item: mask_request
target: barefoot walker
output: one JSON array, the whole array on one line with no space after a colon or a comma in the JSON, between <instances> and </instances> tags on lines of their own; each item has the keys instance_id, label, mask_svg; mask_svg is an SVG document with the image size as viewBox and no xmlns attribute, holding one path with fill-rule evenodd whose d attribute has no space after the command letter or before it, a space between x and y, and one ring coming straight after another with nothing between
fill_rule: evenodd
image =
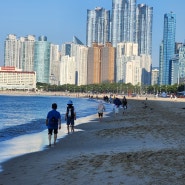
<instances>
[{"instance_id":1,"label":"barefoot walker","mask_svg":"<svg viewBox=\"0 0 185 185\"><path fill-rule=\"evenodd\" d=\"M67 104L66 114L65 117L66 122L67 120L67 125L68 135L69 133L69 126L71 126L71 132L74 132L74 120L76 120L76 114L75 109L73 105L73 103L70 99Z\"/></svg>"},{"instance_id":2,"label":"barefoot walker","mask_svg":"<svg viewBox=\"0 0 185 185\"><path fill-rule=\"evenodd\" d=\"M61 116L59 112L57 110L56 112L57 106L56 102L55 104L54 102L52 105L52 110L48 112L46 120L46 125L48 128L48 132L49 146L51 146L51 139L53 131L54 131L54 144L56 144L57 135L58 133L58 129L61 129Z\"/></svg>"}]
</instances>

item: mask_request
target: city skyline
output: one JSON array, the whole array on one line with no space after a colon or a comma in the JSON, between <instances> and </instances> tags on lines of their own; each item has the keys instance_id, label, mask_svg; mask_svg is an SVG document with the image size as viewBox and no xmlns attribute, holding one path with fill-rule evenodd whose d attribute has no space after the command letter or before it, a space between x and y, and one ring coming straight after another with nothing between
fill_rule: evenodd
<instances>
[{"instance_id":1,"label":"city skyline","mask_svg":"<svg viewBox=\"0 0 185 185\"><path fill-rule=\"evenodd\" d=\"M16 34L18 37L30 35L35 35L37 40L39 36L44 35L48 38L48 41L54 44L62 45L63 43L72 41L73 36L77 36L85 45L86 41L86 29L87 9L93 10L97 7L101 7L107 10L111 10L112 4L112 0L100 0L86 1L80 0L76 1L72 0L65 1L57 0L53 1L49 0L34 0L30 1L18 0L17 1L11 0L3 0L0 4L0 22L1 26L0 37L0 66L4 65L3 54L4 56L4 42L8 34ZM163 3L159 0L137 0L137 4L144 3L153 8L153 45L152 43L153 49L152 50L153 66L159 66L159 47L161 42L163 38L163 20L164 14L173 11L176 15L177 19L176 38L176 42L184 42L185 36L183 30L185 29L183 23L184 19L183 13L183 9L185 2L181 0L163 0Z\"/></svg>"}]
</instances>

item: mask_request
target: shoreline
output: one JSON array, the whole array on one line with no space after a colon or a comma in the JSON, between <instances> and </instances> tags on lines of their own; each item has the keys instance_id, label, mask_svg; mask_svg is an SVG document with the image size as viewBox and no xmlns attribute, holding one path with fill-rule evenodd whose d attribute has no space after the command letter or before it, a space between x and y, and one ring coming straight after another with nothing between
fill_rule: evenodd
<instances>
[{"instance_id":1,"label":"shoreline","mask_svg":"<svg viewBox=\"0 0 185 185\"><path fill-rule=\"evenodd\" d=\"M75 126L75 129L80 129L85 131L76 132L68 135L64 138L60 139L56 146L47 149L43 151L29 154L18 157L4 163L3 166L4 171L0 173L1 185L9 185L13 183L14 185L53 184L57 185L61 184L82 185L87 184L91 185L104 184L123 184L128 185L132 184L143 185L154 184L152 185L161 184L159 185L174 184L183 185L185 181L184 162L185 158L184 154L185 150L184 144L185 140L184 110L185 106L184 101L174 101L160 100L128 99L128 109L124 113L120 112L116 118L112 112L100 122L96 119L86 123Z\"/></svg>"},{"instance_id":2,"label":"shoreline","mask_svg":"<svg viewBox=\"0 0 185 185\"><path fill-rule=\"evenodd\" d=\"M18 96L62 96L76 98L88 98L93 95L93 98L91 99L103 99L104 96L110 96L110 93L93 94L85 93L78 93L70 92L72 93L66 92L57 92L59 91L54 92L50 92L42 91L38 92L24 91L12 91L9 90L5 91L0 91L0 95ZM148 95L147 97L147 101L145 95L142 95L134 97L122 94L114 94L112 95L121 99L122 99L124 95L128 100L139 100L146 101L146 102L151 100L156 101L161 101L178 102L185 102L185 98L172 98L172 99L169 97L157 97L153 95Z\"/></svg>"},{"instance_id":3,"label":"shoreline","mask_svg":"<svg viewBox=\"0 0 185 185\"><path fill-rule=\"evenodd\" d=\"M0 155L0 172L4 171L3 170L1 167L3 163L4 163L17 157L21 157L21 156L36 152L41 152L47 149L48 145L47 128L46 129L40 132L31 134L27 134L15 137L11 139L3 141L0 143L2 148ZM95 119L97 115L95 114L94 114L87 116L78 118L75 123L76 126L81 124L85 122L89 122L91 119ZM59 140L67 136L67 129L65 121L61 126L61 130L59 130L57 142L59 142ZM77 129L76 128L76 132L78 132L81 130ZM8 152L9 155L7 155L7 150Z\"/></svg>"}]
</instances>

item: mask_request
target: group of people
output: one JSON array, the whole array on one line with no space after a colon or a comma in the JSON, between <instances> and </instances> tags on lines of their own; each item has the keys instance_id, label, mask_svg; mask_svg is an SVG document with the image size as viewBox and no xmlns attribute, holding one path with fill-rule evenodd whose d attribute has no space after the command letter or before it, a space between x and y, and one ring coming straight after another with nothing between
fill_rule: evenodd
<instances>
[{"instance_id":1,"label":"group of people","mask_svg":"<svg viewBox=\"0 0 185 185\"><path fill-rule=\"evenodd\" d=\"M46 125L48 129L48 134L49 146L51 146L52 135L54 134L54 144L56 144L58 129L61 129L61 115L59 111L57 111L57 105L58 104L54 103L52 105L52 110L48 112L46 120ZM74 132L74 122L76 119L76 113L75 109L71 100L69 100L67 104L65 116L65 122L66 120L68 135L70 131L70 126L71 128L71 132ZM119 109L121 105L125 109L123 110L127 109L127 100L125 96L124 96L122 100L122 102L119 98L115 98L113 102L114 106L113 111L114 109L115 115L119 113ZM101 123L103 116L103 112L105 111L105 107L102 101L100 100L97 108L99 120Z\"/></svg>"},{"instance_id":2,"label":"group of people","mask_svg":"<svg viewBox=\"0 0 185 185\"><path fill-rule=\"evenodd\" d=\"M123 109L126 110L127 108L127 100L125 96L124 96L122 100L122 101L118 98L116 97L113 102L113 109L115 113L115 117L119 112L119 109L122 104ZM102 101L100 101L97 108L98 112L99 121L101 122L103 117L103 112L105 111L105 107ZM123 113L124 115L124 110Z\"/></svg>"},{"instance_id":3,"label":"group of people","mask_svg":"<svg viewBox=\"0 0 185 185\"><path fill-rule=\"evenodd\" d=\"M49 146L51 146L51 142L53 133L54 133L54 144L56 144L57 137L58 131L58 129L61 129L61 115L59 111L57 111L57 105L58 104L54 103L52 105L52 110L48 112L46 120L46 125L48 129L48 134ZM70 126L71 128L71 132L74 132L74 120L76 120L76 113L75 109L71 100L69 100L67 104L67 106L65 115L65 119L67 126L67 130L69 134L70 130Z\"/></svg>"}]
</instances>

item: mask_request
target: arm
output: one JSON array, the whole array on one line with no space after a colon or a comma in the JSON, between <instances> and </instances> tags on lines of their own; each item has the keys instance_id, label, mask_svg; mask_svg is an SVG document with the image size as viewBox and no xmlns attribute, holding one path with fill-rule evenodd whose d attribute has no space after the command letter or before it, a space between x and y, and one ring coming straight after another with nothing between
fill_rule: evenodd
<instances>
[{"instance_id":1,"label":"arm","mask_svg":"<svg viewBox=\"0 0 185 185\"><path fill-rule=\"evenodd\" d=\"M46 127L48 124L48 117L46 120Z\"/></svg>"},{"instance_id":2,"label":"arm","mask_svg":"<svg viewBox=\"0 0 185 185\"><path fill-rule=\"evenodd\" d=\"M60 119L59 117L58 122L59 127L57 128L61 129L61 117Z\"/></svg>"},{"instance_id":3,"label":"arm","mask_svg":"<svg viewBox=\"0 0 185 185\"><path fill-rule=\"evenodd\" d=\"M74 120L76 120L76 112L74 107Z\"/></svg>"}]
</instances>

